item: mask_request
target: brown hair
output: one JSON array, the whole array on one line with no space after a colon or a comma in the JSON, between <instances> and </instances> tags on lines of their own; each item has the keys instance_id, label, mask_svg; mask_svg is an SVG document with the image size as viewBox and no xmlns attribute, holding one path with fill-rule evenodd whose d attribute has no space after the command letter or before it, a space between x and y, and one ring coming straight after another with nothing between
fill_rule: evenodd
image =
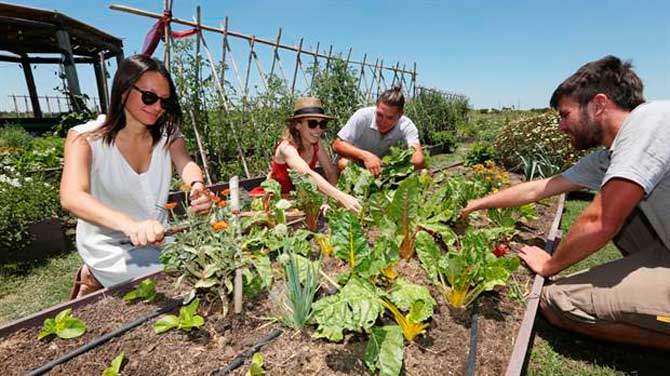
<instances>
[{"instance_id":1,"label":"brown hair","mask_svg":"<svg viewBox=\"0 0 670 376\"><path fill-rule=\"evenodd\" d=\"M383 92L377 99L376 104L384 103L386 105L398 108L401 110L404 110L405 99L402 90L402 86L395 86Z\"/></svg>"},{"instance_id":2,"label":"brown hair","mask_svg":"<svg viewBox=\"0 0 670 376\"><path fill-rule=\"evenodd\" d=\"M552 108L557 109L560 100L566 97L572 98L581 106L585 105L596 95L600 93L605 94L622 109L630 111L645 101L643 95L643 82L632 69L632 65L630 61L623 62L615 56L609 55L598 60L585 64L556 88L551 97L550 104Z\"/></svg>"},{"instance_id":3,"label":"brown hair","mask_svg":"<svg viewBox=\"0 0 670 376\"><path fill-rule=\"evenodd\" d=\"M151 71L159 72L168 82L170 93L169 99L170 105L153 126L149 128L154 146L163 136L167 137L166 146L170 144L171 138L182 121L182 112L178 100L175 86L168 71L160 61L147 55L134 55L123 60L116 71L113 81L110 104L105 121L101 126L89 135L94 138L102 138L105 143L112 144L118 132L126 126L124 93L131 89L144 73Z\"/></svg>"},{"instance_id":4,"label":"brown hair","mask_svg":"<svg viewBox=\"0 0 670 376\"><path fill-rule=\"evenodd\" d=\"M301 139L300 134L296 126L303 119L287 119L287 126L282 135L282 136L275 146L275 150L283 140L287 140L291 145L295 146L299 153L304 152L304 146Z\"/></svg>"}]
</instances>

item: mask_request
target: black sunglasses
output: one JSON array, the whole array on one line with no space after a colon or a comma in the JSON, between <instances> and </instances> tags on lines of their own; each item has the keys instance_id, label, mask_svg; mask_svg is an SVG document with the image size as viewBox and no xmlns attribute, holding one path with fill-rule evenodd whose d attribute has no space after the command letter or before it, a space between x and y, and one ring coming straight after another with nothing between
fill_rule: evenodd
<instances>
[{"instance_id":1,"label":"black sunglasses","mask_svg":"<svg viewBox=\"0 0 670 376\"><path fill-rule=\"evenodd\" d=\"M317 127L318 126L323 130L325 130L327 127L327 123L328 121L324 119L325 120L317 120L311 119L307 121L307 124L310 129L313 129Z\"/></svg>"},{"instance_id":2,"label":"black sunglasses","mask_svg":"<svg viewBox=\"0 0 670 376\"><path fill-rule=\"evenodd\" d=\"M133 88L141 93L141 99L144 104L149 106L155 103L160 100L160 105L162 109L167 110L172 107L172 102L171 98L164 98L160 97L155 93L151 91L146 91L141 89L134 85L133 84Z\"/></svg>"}]
</instances>

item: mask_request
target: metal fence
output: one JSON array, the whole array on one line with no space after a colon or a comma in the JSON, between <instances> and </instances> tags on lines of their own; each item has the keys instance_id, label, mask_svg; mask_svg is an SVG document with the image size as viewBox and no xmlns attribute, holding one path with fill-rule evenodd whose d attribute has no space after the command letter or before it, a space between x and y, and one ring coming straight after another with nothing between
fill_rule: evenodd
<instances>
[{"instance_id":1,"label":"metal fence","mask_svg":"<svg viewBox=\"0 0 670 376\"><path fill-rule=\"evenodd\" d=\"M38 98L44 117L56 117L63 113L74 112L74 108L69 97L65 96L38 96ZM9 103L5 108L0 109L4 117L29 118L34 117L32 105L30 100L30 96L24 95L18 95L13 94L8 95ZM82 98L88 109L96 113L100 112L98 97L88 97L86 96Z\"/></svg>"}]
</instances>

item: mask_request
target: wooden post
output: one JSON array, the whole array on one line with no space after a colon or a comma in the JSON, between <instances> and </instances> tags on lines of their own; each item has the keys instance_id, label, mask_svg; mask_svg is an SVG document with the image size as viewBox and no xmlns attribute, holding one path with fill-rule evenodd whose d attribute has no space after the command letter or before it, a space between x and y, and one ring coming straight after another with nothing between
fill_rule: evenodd
<instances>
[{"instance_id":1,"label":"wooden post","mask_svg":"<svg viewBox=\"0 0 670 376\"><path fill-rule=\"evenodd\" d=\"M43 115L40 107L38 95L31 66L27 55L21 55L21 63L26 81L31 101L33 112L33 117L40 119L44 116Z\"/></svg>"},{"instance_id":2,"label":"wooden post","mask_svg":"<svg viewBox=\"0 0 670 376\"><path fill-rule=\"evenodd\" d=\"M99 98L99 102L100 108L102 113L106 113L108 104L108 94L106 74L105 60L104 53L100 52L98 55L98 59L94 64L94 69L96 80L96 84Z\"/></svg>"},{"instance_id":3,"label":"wooden post","mask_svg":"<svg viewBox=\"0 0 670 376\"><path fill-rule=\"evenodd\" d=\"M300 66L301 63L300 56L302 49L303 42L303 38L301 38L299 44L299 46L296 57L296 61L293 78L291 88L291 95L293 95L295 91L295 86L298 70Z\"/></svg>"},{"instance_id":4,"label":"wooden post","mask_svg":"<svg viewBox=\"0 0 670 376\"><path fill-rule=\"evenodd\" d=\"M243 97L245 97L246 98L248 90L248 86L250 75L250 73L252 62L254 51L255 39L255 35L250 42L250 49L247 67L245 75L245 81L243 93Z\"/></svg>"},{"instance_id":5,"label":"wooden post","mask_svg":"<svg viewBox=\"0 0 670 376\"><path fill-rule=\"evenodd\" d=\"M370 87L366 94L367 102L370 103L371 101L372 90L376 79L377 79L377 70L379 61L378 57L375 61L375 63L373 72L373 76L371 80Z\"/></svg>"},{"instance_id":6,"label":"wooden post","mask_svg":"<svg viewBox=\"0 0 670 376\"><path fill-rule=\"evenodd\" d=\"M164 54L164 64L167 70L170 71L170 62L171 54L170 56L171 43L170 45L171 37L171 20L168 20L165 25L164 32L164 47L165 45ZM172 0L164 0L164 9L171 12L172 8Z\"/></svg>"},{"instance_id":7,"label":"wooden post","mask_svg":"<svg viewBox=\"0 0 670 376\"><path fill-rule=\"evenodd\" d=\"M332 50L333 46L331 45L330 44L329 50L326 61L326 72L329 72L331 59L332 54Z\"/></svg>"},{"instance_id":8,"label":"wooden post","mask_svg":"<svg viewBox=\"0 0 670 376\"><path fill-rule=\"evenodd\" d=\"M377 86L376 97L378 97L380 93L381 85L381 83L383 79L384 71L383 73L384 65L383 63L384 61L382 58L379 67L379 73L377 77Z\"/></svg>"},{"instance_id":9,"label":"wooden post","mask_svg":"<svg viewBox=\"0 0 670 376\"><path fill-rule=\"evenodd\" d=\"M310 87L310 95L312 95L312 89L314 85L314 82L316 77L319 72L318 65L319 67L318 60L318 54L320 46L320 42L317 42L316 51L314 55L314 64L313 68L312 77L309 87Z\"/></svg>"},{"instance_id":10,"label":"wooden post","mask_svg":"<svg viewBox=\"0 0 670 376\"><path fill-rule=\"evenodd\" d=\"M235 261L241 264L242 251L240 217L239 219L240 209L239 178L237 176L233 176L229 182L229 187L231 191L231 208L233 225L237 246ZM243 294L243 278L242 269L238 266L235 271L234 284L234 311L237 315L242 312Z\"/></svg>"},{"instance_id":11,"label":"wooden post","mask_svg":"<svg viewBox=\"0 0 670 376\"><path fill-rule=\"evenodd\" d=\"M364 72L366 65L367 54L364 54L364 57L361 66L358 82L357 87L357 88L360 92L360 87L364 74Z\"/></svg>"},{"instance_id":12,"label":"wooden post","mask_svg":"<svg viewBox=\"0 0 670 376\"><path fill-rule=\"evenodd\" d=\"M222 41L222 59L221 80L221 84L225 89L225 72L227 65L226 58L228 47L227 33L228 29L228 15L224 19L224 25Z\"/></svg>"},{"instance_id":13,"label":"wooden post","mask_svg":"<svg viewBox=\"0 0 670 376\"><path fill-rule=\"evenodd\" d=\"M73 54L70 42L69 33L64 29L58 29L56 34L58 45L62 52L63 56L63 66L67 82L68 93L75 110L80 110L84 107L80 100L81 96L81 93Z\"/></svg>"},{"instance_id":14,"label":"wooden post","mask_svg":"<svg viewBox=\"0 0 670 376\"><path fill-rule=\"evenodd\" d=\"M413 67L412 79L413 93L413 97L416 97L416 83L417 69L416 62L414 62Z\"/></svg>"},{"instance_id":15,"label":"wooden post","mask_svg":"<svg viewBox=\"0 0 670 376\"><path fill-rule=\"evenodd\" d=\"M351 46L349 49L345 63L345 65L347 68L348 71L348 66L349 64L352 51L352 50Z\"/></svg>"},{"instance_id":16,"label":"wooden post","mask_svg":"<svg viewBox=\"0 0 670 376\"><path fill-rule=\"evenodd\" d=\"M396 66L393 69L394 74L393 77L391 85L391 87L395 86L396 79L398 79L398 71L400 63L401 62L397 62Z\"/></svg>"}]
</instances>

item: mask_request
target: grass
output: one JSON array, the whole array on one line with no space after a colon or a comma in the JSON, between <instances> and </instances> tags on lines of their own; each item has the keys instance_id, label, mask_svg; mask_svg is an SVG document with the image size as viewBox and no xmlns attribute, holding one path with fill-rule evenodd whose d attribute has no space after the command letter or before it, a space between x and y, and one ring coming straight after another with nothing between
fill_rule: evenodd
<instances>
[{"instance_id":1,"label":"grass","mask_svg":"<svg viewBox=\"0 0 670 376\"><path fill-rule=\"evenodd\" d=\"M19 272L4 265L0 266L0 325L34 313L64 301L68 299L75 272L81 264L81 259L76 251L69 251L22 266Z\"/></svg>"},{"instance_id":2,"label":"grass","mask_svg":"<svg viewBox=\"0 0 670 376\"><path fill-rule=\"evenodd\" d=\"M535 325L536 333L527 371L527 375L549 375L554 376L595 375L609 376L618 375L670 375L670 364L667 360L667 353L626 345L620 345L598 341L553 327L538 315ZM568 274L620 258L621 256L615 246L610 243L606 247L560 274ZM588 205L590 201L574 200L567 200L561 228L564 234L584 208Z\"/></svg>"}]
</instances>

